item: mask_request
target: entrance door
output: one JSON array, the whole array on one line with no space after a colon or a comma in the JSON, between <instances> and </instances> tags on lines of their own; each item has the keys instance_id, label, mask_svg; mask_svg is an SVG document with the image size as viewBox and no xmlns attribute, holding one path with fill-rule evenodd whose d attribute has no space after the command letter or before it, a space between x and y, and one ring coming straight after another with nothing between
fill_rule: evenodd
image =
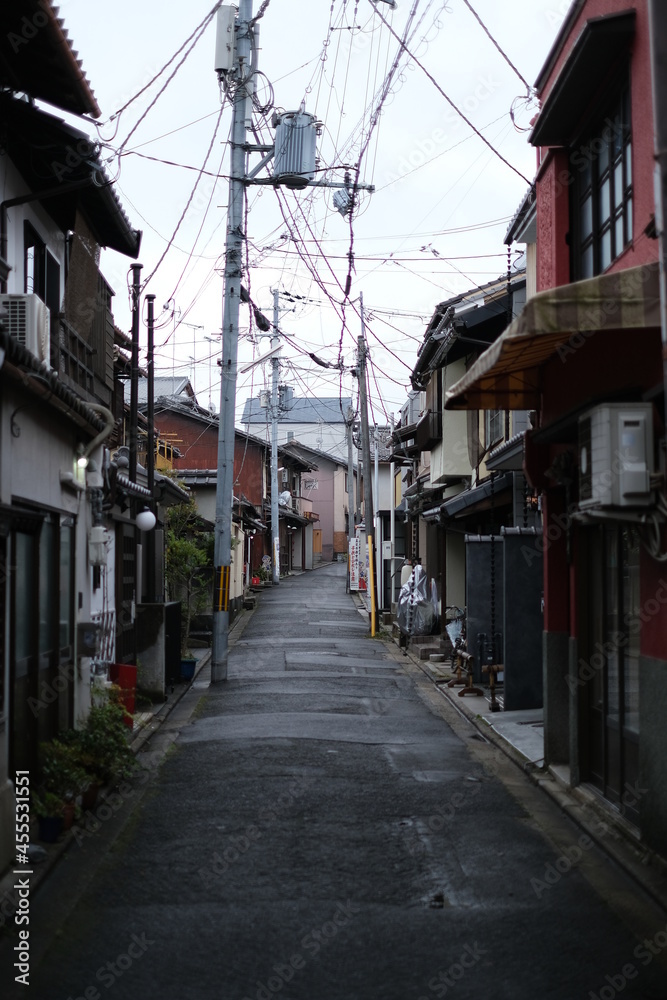
<instances>
[{"instance_id":1,"label":"entrance door","mask_svg":"<svg viewBox=\"0 0 667 1000\"><path fill-rule=\"evenodd\" d=\"M321 562L322 556L322 529L317 529L313 528L313 562Z\"/></svg>"},{"instance_id":2,"label":"entrance door","mask_svg":"<svg viewBox=\"0 0 667 1000\"><path fill-rule=\"evenodd\" d=\"M38 770L38 743L53 739L60 730L73 724L73 684L74 680L73 605L74 527L72 518L52 514L30 516L17 513L11 539L12 549L10 651L10 703L11 723L10 770L21 769Z\"/></svg>"},{"instance_id":3,"label":"entrance door","mask_svg":"<svg viewBox=\"0 0 667 1000\"><path fill-rule=\"evenodd\" d=\"M591 538L591 573L588 588L590 634L585 662L580 664L581 675L587 677L586 706L586 737L583 742L584 758L581 774L593 784L635 824L639 823L637 803L632 790L638 778L639 732L639 637L640 633L639 554L639 537L632 527L614 527L597 528Z\"/></svg>"}]
</instances>

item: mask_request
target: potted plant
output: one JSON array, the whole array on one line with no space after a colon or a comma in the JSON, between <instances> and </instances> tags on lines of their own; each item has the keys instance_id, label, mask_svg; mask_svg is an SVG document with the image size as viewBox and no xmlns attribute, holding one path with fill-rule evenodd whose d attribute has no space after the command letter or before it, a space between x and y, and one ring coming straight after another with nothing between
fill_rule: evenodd
<instances>
[{"instance_id":1,"label":"potted plant","mask_svg":"<svg viewBox=\"0 0 667 1000\"><path fill-rule=\"evenodd\" d=\"M81 808L85 812L94 808L100 790L104 783L100 762L84 735L85 731L71 729L60 734L59 740L69 746L77 763L85 773L85 781L81 793Z\"/></svg>"},{"instance_id":2,"label":"potted plant","mask_svg":"<svg viewBox=\"0 0 667 1000\"><path fill-rule=\"evenodd\" d=\"M136 768L135 757L127 741L126 734L127 730L124 722L125 712L124 707L113 700L107 699L103 704L93 704L87 719L85 728L81 730L78 739L79 751L90 763L90 774L95 774L104 782L123 780L131 776Z\"/></svg>"},{"instance_id":3,"label":"potted plant","mask_svg":"<svg viewBox=\"0 0 667 1000\"><path fill-rule=\"evenodd\" d=\"M32 807L38 818L38 835L40 840L46 843L56 843L64 828L63 802L59 795L43 789L31 793Z\"/></svg>"},{"instance_id":4,"label":"potted plant","mask_svg":"<svg viewBox=\"0 0 667 1000\"><path fill-rule=\"evenodd\" d=\"M33 799L35 810L40 820L61 820L58 824L40 824L40 838L48 841L48 837L54 835L55 828L60 827L53 840L58 838L61 829L70 829L76 817L78 807L77 800L88 783L88 777L79 760L76 748L68 742L57 739L40 745L40 759L41 785Z\"/></svg>"},{"instance_id":5,"label":"potted plant","mask_svg":"<svg viewBox=\"0 0 667 1000\"><path fill-rule=\"evenodd\" d=\"M192 680L196 664L190 648L190 632L193 616L208 609L210 600L210 581L213 563L213 535L202 527L202 519L197 510L194 500L191 499L170 509L167 515L167 541L165 575L170 600L180 601L182 610L181 649L181 679Z\"/></svg>"}]
</instances>

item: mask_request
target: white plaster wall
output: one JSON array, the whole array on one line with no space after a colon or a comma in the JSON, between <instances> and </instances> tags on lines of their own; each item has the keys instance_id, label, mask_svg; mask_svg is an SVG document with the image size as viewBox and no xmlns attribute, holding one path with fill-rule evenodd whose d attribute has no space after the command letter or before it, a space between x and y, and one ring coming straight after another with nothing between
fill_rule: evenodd
<instances>
[{"instance_id":1,"label":"white plaster wall","mask_svg":"<svg viewBox=\"0 0 667 1000\"><path fill-rule=\"evenodd\" d=\"M469 462L467 432L467 411L444 411L442 441L431 451L431 482L437 484L449 476L470 476L472 470ZM447 366L442 372L444 393L466 373L465 361L462 359Z\"/></svg>"},{"instance_id":2,"label":"white plaster wall","mask_svg":"<svg viewBox=\"0 0 667 1000\"><path fill-rule=\"evenodd\" d=\"M21 293L25 292L24 245L24 221L29 221L38 233L60 265L61 302L64 294L65 262L65 236L42 207L36 201L22 205L11 207L7 210L8 227L7 232L7 258L13 269L9 274L7 289L9 293ZM0 188L3 192L3 200L9 200L29 193L29 189L12 161L6 156L0 158Z\"/></svg>"}]
</instances>

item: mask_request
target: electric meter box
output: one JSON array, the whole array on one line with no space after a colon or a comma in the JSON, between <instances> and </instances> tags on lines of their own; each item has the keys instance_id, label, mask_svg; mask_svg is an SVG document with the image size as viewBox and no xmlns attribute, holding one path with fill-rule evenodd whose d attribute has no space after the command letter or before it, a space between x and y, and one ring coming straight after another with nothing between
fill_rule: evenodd
<instances>
[{"instance_id":1,"label":"electric meter box","mask_svg":"<svg viewBox=\"0 0 667 1000\"><path fill-rule=\"evenodd\" d=\"M230 5L223 5L218 10L216 28L215 68L216 73L230 72L234 67L235 45L235 28L236 8Z\"/></svg>"},{"instance_id":2,"label":"electric meter box","mask_svg":"<svg viewBox=\"0 0 667 1000\"><path fill-rule=\"evenodd\" d=\"M284 112L275 116L276 127L273 178L275 183L294 189L304 188L314 178L316 165L316 143L318 127L315 117L307 112Z\"/></svg>"},{"instance_id":3,"label":"electric meter box","mask_svg":"<svg viewBox=\"0 0 667 1000\"><path fill-rule=\"evenodd\" d=\"M616 507L620 508L647 507L653 503L653 494L650 485L650 477L654 470L653 449L653 406L648 403L610 403L596 406L579 418L578 433L579 473L579 509Z\"/></svg>"}]
</instances>

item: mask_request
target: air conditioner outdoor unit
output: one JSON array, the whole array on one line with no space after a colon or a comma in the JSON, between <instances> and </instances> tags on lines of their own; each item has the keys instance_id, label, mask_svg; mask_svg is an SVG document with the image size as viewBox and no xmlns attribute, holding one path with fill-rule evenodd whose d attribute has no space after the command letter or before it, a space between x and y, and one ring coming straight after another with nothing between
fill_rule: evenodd
<instances>
[{"instance_id":1,"label":"air conditioner outdoor unit","mask_svg":"<svg viewBox=\"0 0 667 1000\"><path fill-rule=\"evenodd\" d=\"M580 417L578 431L579 471L579 509L615 507L624 508L650 506L654 500L650 485L650 475L654 472L653 449L653 421L652 404L637 403L623 404L614 403L596 406Z\"/></svg>"},{"instance_id":2,"label":"air conditioner outdoor unit","mask_svg":"<svg viewBox=\"0 0 667 1000\"><path fill-rule=\"evenodd\" d=\"M4 323L8 333L40 360L50 365L50 313L44 302L35 294L5 294L0 297L0 309L6 313Z\"/></svg>"}]
</instances>

